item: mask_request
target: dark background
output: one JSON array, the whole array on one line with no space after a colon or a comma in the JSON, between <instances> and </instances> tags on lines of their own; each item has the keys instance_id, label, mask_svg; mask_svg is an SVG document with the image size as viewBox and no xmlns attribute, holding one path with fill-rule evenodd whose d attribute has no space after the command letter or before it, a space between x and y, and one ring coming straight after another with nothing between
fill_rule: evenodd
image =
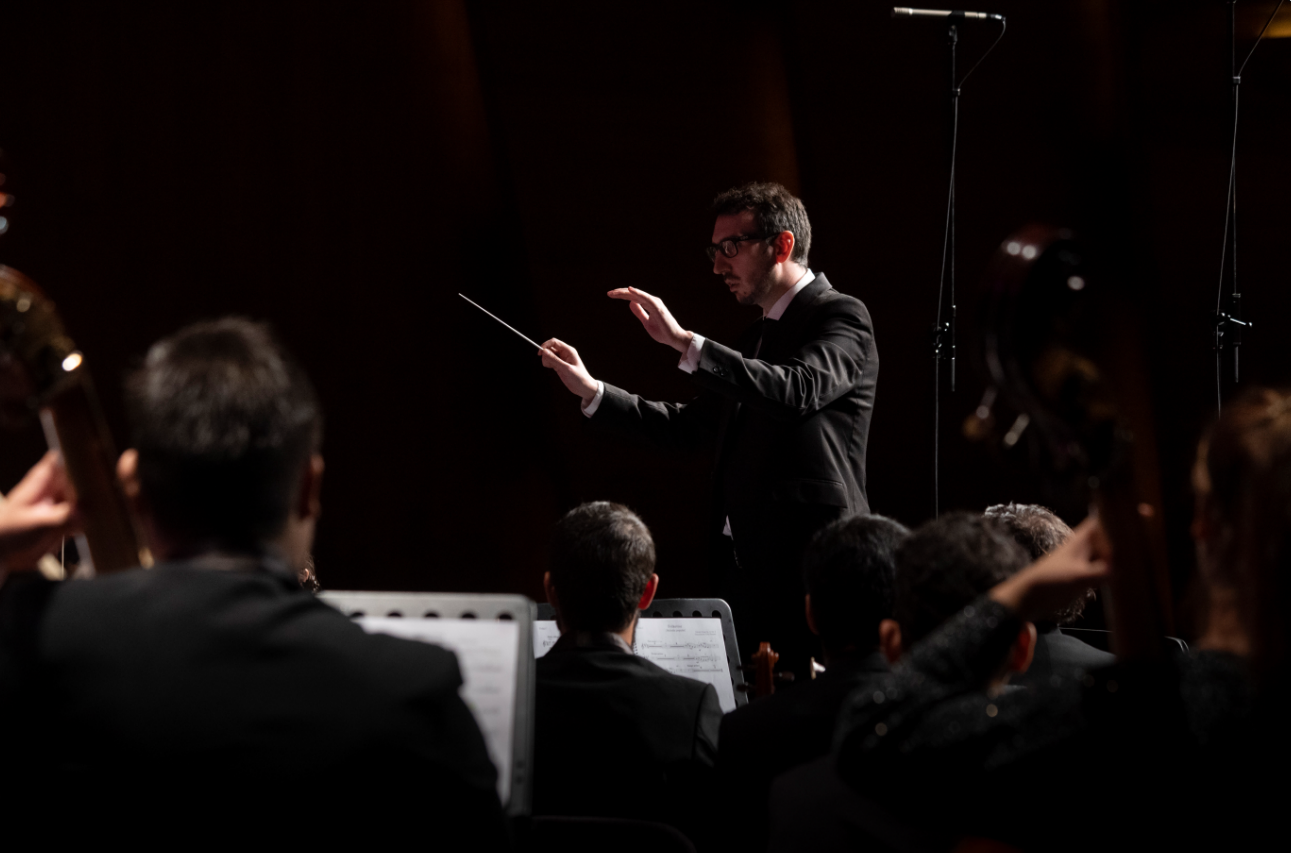
<instances>
[{"instance_id":1,"label":"dark background","mask_svg":"<svg viewBox=\"0 0 1291 853\"><path fill-rule=\"evenodd\" d=\"M812 267L871 308L882 361L870 446L869 492L874 510L913 525L931 516L932 378L929 332L935 312L947 159L945 27L937 23L893 19L879 2L530 2L103 4L25 0L0 8L0 143L9 157L10 229L0 240L0 260L34 277L56 300L96 379L119 446L127 443L119 398L121 377L155 339L195 319L235 313L270 321L313 375L327 412L325 515L316 548L320 579L327 588L519 591L539 599L548 530L561 512L586 499L615 499L636 508L656 532L664 596L711 593L705 565L709 456L667 455L597 436L530 348L456 298L462 290L537 339L556 335L578 347L595 375L653 398L681 400L695 393L671 351L652 343L608 289L633 284L663 297L684 325L728 343L757 312L733 304L701 254L712 233L706 205L716 192L747 179L776 179L802 195L814 224ZM1112 258L1148 362L1173 571L1182 582L1189 572L1187 465L1198 434L1216 407L1210 312L1218 279L1230 135L1225 3L993 0L987 9L1008 14L1008 34L963 89L958 197L961 354L970 346L975 286L990 255L1012 230L1035 219L1074 227ZM1240 252L1245 312L1258 323L1242 353L1245 381L1287 382L1291 367L1282 345L1291 299L1281 273L1291 161L1291 39L1264 41L1244 74L1239 144ZM942 508L1037 498L1034 479L959 435L983 388L964 368L959 389L942 402ZM37 429L0 434L0 488L10 488L44 448ZM961 27L961 71L991 43L996 24ZM1239 3L1243 52L1275 3Z\"/></svg>"}]
</instances>

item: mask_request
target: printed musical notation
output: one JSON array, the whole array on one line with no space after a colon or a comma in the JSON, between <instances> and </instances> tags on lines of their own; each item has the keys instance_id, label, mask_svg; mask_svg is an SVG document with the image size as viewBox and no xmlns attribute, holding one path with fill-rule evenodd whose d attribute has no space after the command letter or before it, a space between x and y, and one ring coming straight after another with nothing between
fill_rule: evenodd
<instances>
[{"instance_id":1,"label":"printed musical notation","mask_svg":"<svg viewBox=\"0 0 1291 853\"><path fill-rule=\"evenodd\" d=\"M669 672L713 684L724 713L735 709L735 696L720 619L714 618L682 618L668 619L646 618L638 620L634 640L633 651ZM554 621L543 620L534 622L535 656L542 657L558 639L559 633Z\"/></svg>"},{"instance_id":2,"label":"printed musical notation","mask_svg":"<svg viewBox=\"0 0 1291 853\"><path fill-rule=\"evenodd\" d=\"M355 620L367 631L438 644L456 653L464 682L460 694L479 724L491 757L499 772L498 780L499 796L503 804L509 801L513 744L518 641L518 625L513 622L485 620L443 619L411 619L367 617Z\"/></svg>"}]
</instances>

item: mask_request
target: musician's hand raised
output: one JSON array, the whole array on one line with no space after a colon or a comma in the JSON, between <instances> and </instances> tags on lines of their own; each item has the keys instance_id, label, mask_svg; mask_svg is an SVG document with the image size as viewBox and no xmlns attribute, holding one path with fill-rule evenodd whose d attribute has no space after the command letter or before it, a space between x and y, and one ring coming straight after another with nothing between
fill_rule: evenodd
<instances>
[{"instance_id":1,"label":"musician's hand raised","mask_svg":"<svg viewBox=\"0 0 1291 853\"><path fill-rule=\"evenodd\" d=\"M79 522L69 481L59 455L51 450L27 474L0 505L0 567L9 570L33 569L41 557L53 550L64 536L76 532Z\"/></svg>"},{"instance_id":2,"label":"musician's hand raised","mask_svg":"<svg viewBox=\"0 0 1291 853\"><path fill-rule=\"evenodd\" d=\"M1110 548L1097 518L1090 517L1080 524L1066 542L1031 565L994 587L989 594L992 599L1010 608L1023 620L1030 621L1046 618L1078 598L1087 590L1107 578L1110 567Z\"/></svg>"},{"instance_id":3,"label":"musician's hand raised","mask_svg":"<svg viewBox=\"0 0 1291 853\"><path fill-rule=\"evenodd\" d=\"M553 369L566 387L574 394L581 397L585 406L594 398L598 390L598 383L588 372L576 350L558 339L552 338L544 343L539 351L544 366Z\"/></svg>"},{"instance_id":4,"label":"musician's hand raised","mask_svg":"<svg viewBox=\"0 0 1291 853\"><path fill-rule=\"evenodd\" d=\"M630 301L633 314L639 319L648 333L655 341L669 346L680 353L685 354L694 336L693 332L682 329L661 300L634 287L614 289L607 293L610 298Z\"/></svg>"}]
</instances>

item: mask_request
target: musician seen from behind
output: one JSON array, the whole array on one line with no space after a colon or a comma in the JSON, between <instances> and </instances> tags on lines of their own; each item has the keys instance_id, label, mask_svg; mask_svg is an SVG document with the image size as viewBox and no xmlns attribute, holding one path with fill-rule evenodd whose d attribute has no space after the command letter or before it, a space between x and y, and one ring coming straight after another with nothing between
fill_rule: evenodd
<instances>
[{"instance_id":1,"label":"musician seen from behind","mask_svg":"<svg viewBox=\"0 0 1291 853\"><path fill-rule=\"evenodd\" d=\"M1048 618L1034 622L1038 634L1032 663L1025 673L1015 674L1009 683L1024 686L1048 684L1053 677L1074 678L1089 670L1109 665L1115 661L1115 656L1062 632L1059 628L1074 624L1081 616L1087 603L1095 598L1095 590L1091 588ZM1037 561L1063 544L1072 534L1072 529L1049 509L1039 505L1009 503L989 506L984 514L1002 525L1027 552L1032 562Z\"/></svg>"},{"instance_id":2,"label":"musician seen from behind","mask_svg":"<svg viewBox=\"0 0 1291 853\"><path fill-rule=\"evenodd\" d=\"M838 712L849 693L872 683L891 669L879 648L879 625L892 616L896 549L910 533L903 525L882 516L862 515L833 523L816 534L804 555L803 570L808 592L804 601L805 621L823 642L825 671L795 687L752 702L724 716L719 734L718 779L732 809L757 805L746 819L733 825L751 848L762 849L766 846L766 802L774 777L830 752Z\"/></svg>"},{"instance_id":3,"label":"musician seen from behind","mask_svg":"<svg viewBox=\"0 0 1291 853\"><path fill-rule=\"evenodd\" d=\"M593 377L574 348L555 338L544 343L540 358L582 402L583 413L595 424L669 447L715 445L713 533L729 537L731 556L722 593L730 599L747 655L761 641L771 641L789 669L805 673L809 654L820 654L801 617L803 588L798 569L805 546L816 531L839 518L868 511L864 460L879 366L870 316L863 303L834 289L824 275L810 270L811 227L803 203L778 183L752 183L722 193L713 201L714 229L707 252L714 271L739 304L757 308L761 317L730 347L683 327L659 298L633 287L610 290L609 297L626 301L649 336L680 354L679 368L691 375L700 393L690 401L675 404L648 401Z\"/></svg>"},{"instance_id":4,"label":"musician seen from behind","mask_svg":"<svg viewBox=\"0 0 1291 853\"><path fill-rule=\"evenodd\" d=\"M623 505L595 501L570 510L558 523L551 542L550 569L544 576L545 592L557 615L561 638L536 664L534 779L534 814L575 815L638 819L670 823L692 837L702 835L703 815L712 813L712 770L722 712L713 685L668 672L631 651L639 612L650 604L658 587L653 539L643 521Z\"/></svg>"},{"instance_id":5,"label":"musician seen from behind","mask_svg":"<svg viewBox=\"0 0 1291 853\"><path fill-rule=\"evenodd\" d=\"M320 511L322 415L310 381L265 327L239 318L193 324L153 346L126 386L133 445L120 458L119 473L158 565L60 585L44 611L35 658L47 691L51 777L87 793L82 802L107 811L143 797L151 814L202 815L221 832L275 812L297 831L310 831L288 816L297 793L308 790L314 808L322 798L381 821L430 820L437 830L470 827L476 846L492 849L507 844L493 767L477 724L457 692L463 680L454 654L433 645L370 634L302 588L297 574L306 564Z\"/></svg>"},{"instance_id":6,"label":"musician seen from behind","mask_svg":"<svg viewBox=\"0 0 1291 853\"><path fill-rule=\"evenodd\" d=\"M956 776L944 774L936 762L902 765L899 759L886 766L868 770L863 763L852 764L849 778L839 777L836 736L833 754L786 772L773 782L770 797L770 851L865 849L949 849L954 846L953 824L941 818L956 809ZM978 514L952 511L927 522L903 539L896 551L892 607L894 616L878 624L880 650L897 671L909 664L909 656L929 649L922 641L945 624L971 611L975 600L1025 567L1029 556L997 521ZM1036 630L1030 622L1021 622L999 648L1002 660L979 684L995 694L1005 691L1024 693L1022 689L1006 687L1011 676L1027 671L1035 645ZM843 726L861 695L878 704L889 700L883 692L892 679L891 673L881 673L841 702L838 725ZM985 719L998 711L992 706L972 710ZM949 721L951 734L966 722ZM888 737L886 725L875 737Z\"/></svg>"}]
</instances>

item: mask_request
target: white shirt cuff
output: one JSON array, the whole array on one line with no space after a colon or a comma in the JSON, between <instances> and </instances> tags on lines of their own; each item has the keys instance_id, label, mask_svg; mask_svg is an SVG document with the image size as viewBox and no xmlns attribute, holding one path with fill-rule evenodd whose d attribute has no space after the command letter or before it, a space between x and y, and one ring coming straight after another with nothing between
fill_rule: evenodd
<instances>
[{"instance_id":1,"label":"white shirt cuff","mask_svg":"<svg viewBox=\"0 0 1291 853\"><path fill-rule=\"evenodd\" d=\"M686 353L680 361L678 367L683 371L689 374L693 374L697 369L699 365L702 348L706 341L704 337L698 334L694 334Z\"/></svg>"},{"instance_id":2,"label":"white shirt cuff","mask_svg":"<svg viewBox=\"0 0 1291 853\"><path fill-rule=\"evenodd\" d=\"M598 379L597 384L598 389L596 395L588 402L582 406L582 412L587 417L592 417L598 408L600 403L603 399L605 387L603 382Z\"/></svg>"}]
</instances>

